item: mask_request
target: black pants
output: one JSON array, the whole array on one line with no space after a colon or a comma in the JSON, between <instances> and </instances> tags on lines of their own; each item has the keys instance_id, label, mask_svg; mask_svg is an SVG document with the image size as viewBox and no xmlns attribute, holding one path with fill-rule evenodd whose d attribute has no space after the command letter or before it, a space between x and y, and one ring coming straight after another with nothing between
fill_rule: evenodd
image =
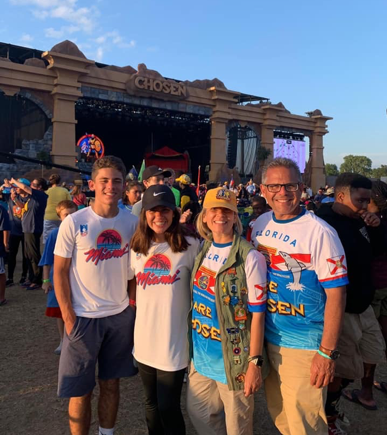
<instances>
[{"instance_id":1,"label":"black pants","mask_svg":"<svg viewBox=\"0 0 387 435\"><path fill-rule=\"evenodd\" d=\"M186 433L184 420L180 408L180 397L185 373L185 369L174 372L167 372L139 363L138 362L139 372L143 383L145 394L145 403L146 419L149 435L185 435Z\"/></svg>"},{"instance_id":2,"label":"black pants","mask_svg":"<svg viewBox=\"0 0 387 435\"><path fill-rule=\"evenodd\" d=\"M22 276L27 277L28 268L28 264L27 260L25 256L24 237L23 235L19 235L21 236L11 234L9 240L8 268L8 278L13 280L19 246L21 243L22 251ZM29 276L30 279L33 276Z\"/></svg>"},{"instance_id":3,"label":"black pants","mask_svg":"<svg viewBox=\"0 0 387 435\"><path fill-rule=\"evenodd\" d=\"M27 259L31 266L33 274L33 278L31 281L32 283L41 285L42 281L42 269L38 265L41 257L40 250L40 243L41 233L24 233L25 254Z\"/></svg>"}]
</instances>

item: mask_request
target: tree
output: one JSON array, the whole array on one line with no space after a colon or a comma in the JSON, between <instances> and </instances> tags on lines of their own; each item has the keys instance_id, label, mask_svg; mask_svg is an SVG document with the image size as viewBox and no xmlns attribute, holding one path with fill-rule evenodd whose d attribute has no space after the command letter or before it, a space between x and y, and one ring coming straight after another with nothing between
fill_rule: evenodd
<instances>
[{"instance_id":1,"label":"tree","mask_svg":"<svg viewBox=\"0 0 387 435\"><path fill-rule=\"evenodd\" d=\"M348 155L344 157L344 162L340 165L340 173L347 172L356 173L365 176L371 176L372 168L371 170L372 164L372 160L365 156Z\"/></svg>"},{"instance_id":2,"label":"tree","mask_svg":"<svg viewBox=\"0 0 387 435\"><path fill-rule=\"evenodd\" d=\"M378 168L376 168L372 170L372 177L375 178L379 179L382 177L387 177L387 165L382 165Z\"/></svg>"},{"instance_id":3,"label":"tree","mask_svg":"<svg viewBox=\"0 0 387 435\"><path fill-rule=\"evenodd\" d=\"M334 164L327 163L325 166L325 171L327 176L337 176L339 175L339 171L337 166L338 165Z\"/></svg>"}]
</instances>

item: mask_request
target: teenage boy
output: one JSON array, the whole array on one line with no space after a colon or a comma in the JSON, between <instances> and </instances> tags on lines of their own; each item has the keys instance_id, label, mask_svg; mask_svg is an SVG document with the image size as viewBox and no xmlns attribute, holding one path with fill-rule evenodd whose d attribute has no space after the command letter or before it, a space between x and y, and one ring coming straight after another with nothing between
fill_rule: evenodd
<instances>
[{"instance_id":1,"label":"teenage boy","mask_svg":"<svg viewBox=\"0 0 387 435\"><path fill-rule=\"evenodd\" d=\"M98 410L100 435L113 435L119 401L119 379L137 373L132 361L133 331L135 314L134 309L135 301L129 300L127 289L130 241L137 224L137 219L129 211L117 208L124 189L126 169L121 159L111 156L107 156L95 161L89 186L95 193L95 200L92 205L68 216L61 224L55 249L54 272L54 287L65 325L65 330L59 366L58 396L70 398L69 407L70 430L72 435L83 435L89 433L91 417L91 397L95 384L95 369L98 360L98 372L100 392Z\"/></svg>"}]
</instances>

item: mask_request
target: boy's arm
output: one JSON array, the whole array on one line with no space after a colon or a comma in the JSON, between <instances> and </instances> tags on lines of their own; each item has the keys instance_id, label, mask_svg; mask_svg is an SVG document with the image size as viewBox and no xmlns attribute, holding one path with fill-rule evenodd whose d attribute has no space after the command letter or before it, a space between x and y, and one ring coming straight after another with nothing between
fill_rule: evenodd
<instances>
[{"instance_id":1,"label":"boy's arm","mask_svg":"<svg viewBox=\"0 0 387 435\"><path fill-rule=\"evenodd\" d=\"M71 262L71 258L66 258L55 255L54 266L54 282L55 294L57 298L61 311L66 331L69 336L74 326L76 319L76 315L72 306L71 297L71 292L69 276Z\"/></svg>"},{"instance_id":2,"label":"boy's arm","mask_svg":"<svg viewBox=\"0 0 387 435\"><path fill-rule=\"evenodd\" d=\"M49 290L50 291L54 289L50 280L50 275L51 265L44 265L43 268L43 275L42 273L43 281L42 288L45 292L45 294L47 294Z\"/></svg>"},{"instance_id":3,"label":"boy's arm","mask_svg":"<svg viewBox=\"0 0 387 435\"><path fill-rule=\"evenodd\" d=\"M3 241L6 253L7 252L9 252L9 243L10 231L6 230L4 230L3 233Z\"/></svg>"}]
</instances>

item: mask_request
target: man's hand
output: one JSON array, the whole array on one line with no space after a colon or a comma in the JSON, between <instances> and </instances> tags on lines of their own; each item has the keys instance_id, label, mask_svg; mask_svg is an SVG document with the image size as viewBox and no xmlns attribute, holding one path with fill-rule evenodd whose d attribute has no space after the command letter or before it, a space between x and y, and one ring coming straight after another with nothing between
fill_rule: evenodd
<instances>
[{"instance_id":1,"label":"man's hand","mask_svg":"<svg viewBox=\"0 0 387 435\"><path fill-rule=\"evenodd\" d=\"M367 226L374 227L378 227L380 224L380 220L378 216L374 213L368 212L364 212L361 216L361 217Z\"/></svg>"},{"instance_id":2,"label":"man's hand","mask_svg":"<svg viewBox=\"0 0 387 435\"><path fill-rule=\"evenodd\" d=\"M326 358L316 353L313 359L310 371L310 381L311 385L317 388L321 388L326 386L333 381L335 370L335 361L331 359Z\"/></svg>"},{"instance_id":3,"label":"man's hand","mask_svg":"<svg viewBox=\"0 0 387 435\"><path fill-rule=\"evenodd\" d=\"M244 390L245 397L248 397L256 392L261 388L262 384L262 379L261 368L252 363L249 363L248 368L245 379Z\"/></svg>"},{"instance_id":4,"label":"man's hand","mask_svg":"<svg viewBox=\"0 0 387 435\"><path fill-rule=\"evenodd\" d=\"M48 292L53 290L53 287L51 282L44 282L42 285L42 288L44 291L46 295Z\"/></svg>"},{"instance_id":5,"label":"man's hand","mask_svg":"<svg viewBox=\"0 0 387 435\"><path fill-rule=\"evenodd\" d=\"M64 322L65 324L65 329L68 336L69 336L73 329L76 321L76 316L74 312L72 312Z\"/></svg>"}]
</instances>

